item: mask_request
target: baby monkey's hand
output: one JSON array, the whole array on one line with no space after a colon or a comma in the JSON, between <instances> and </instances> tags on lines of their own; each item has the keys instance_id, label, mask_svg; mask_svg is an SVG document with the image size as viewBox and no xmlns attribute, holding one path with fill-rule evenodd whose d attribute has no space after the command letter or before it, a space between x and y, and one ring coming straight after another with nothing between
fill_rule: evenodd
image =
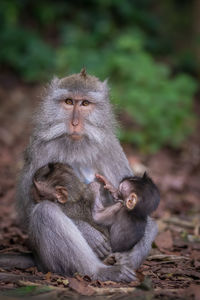
<instances>
[{"instance_id":1,"label":"baby monkey's hand","mask_svg":"<svg viewBox=\"0 0 200 300\"><path fill-rule=\"evenodd\" d=\"M108 190L111 193L115 200L118 200L118 191L104 176L99 174L95 174L96 178L101 182L104 184L104 189Z\"/></svg>"}]
</instances>

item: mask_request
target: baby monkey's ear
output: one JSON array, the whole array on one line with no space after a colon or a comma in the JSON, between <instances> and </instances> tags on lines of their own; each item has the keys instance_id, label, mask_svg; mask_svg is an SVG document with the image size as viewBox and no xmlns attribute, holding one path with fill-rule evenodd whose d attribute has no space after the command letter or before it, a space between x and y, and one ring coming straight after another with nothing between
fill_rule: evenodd
<instances>
[{"instance_id":1,"label":"baby monkey's ear","mask_svg":"<svg viewBox=\"0 0 200 300\"><path fill-rule=\"evenodd\" d=\"M133 210L138 201L138 197L137 194L133 193L131 193L125 201L125 205L128 210Z\"/></svg>"},{"instance_id":2,"label":"baby monkey's ear","mask_svg":"<svg viewBox=\"0 0 200 300\"><path fill-rule=\"evenodd\" d=\"M65 187L61 186L57 186L55 187L56 193L56 197L58 202L62 204L65 204L67 202L68 194L67 189Z\"/></svg>"}]
</instances>

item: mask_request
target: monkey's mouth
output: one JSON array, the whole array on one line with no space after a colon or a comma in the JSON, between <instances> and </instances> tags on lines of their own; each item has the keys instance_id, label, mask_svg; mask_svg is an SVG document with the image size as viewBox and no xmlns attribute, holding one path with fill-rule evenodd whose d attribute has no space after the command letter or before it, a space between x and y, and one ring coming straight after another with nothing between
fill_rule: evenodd
<instances>
[{"instance_id":1,"label":"monkey's mouth","mask_svg":"<svg viewBox=\"0 0 200 300\"><path fill-rule=\"evenodd\" d=\"M75 133L70 134L70 137L74 140L78 140L82 139L83 135L82 135L78 133L74 132Z\"/></svg>"}]
</instances>

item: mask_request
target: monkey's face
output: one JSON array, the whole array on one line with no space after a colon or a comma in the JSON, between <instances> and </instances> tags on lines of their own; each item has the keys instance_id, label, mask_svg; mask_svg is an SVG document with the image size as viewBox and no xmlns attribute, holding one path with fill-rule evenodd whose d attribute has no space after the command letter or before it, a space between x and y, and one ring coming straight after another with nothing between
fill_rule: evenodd
<instances>
[{"instance_id":1,"label":"monkey's face","mask_svg":"<svg viewBox=\"0 0 200 300\"><path fill-rule=\"evenodd\" d=\"M70 144L73 145L78 141L82 141L83 139L91 141L95 143L102 143L103 139L105 142L105 136L109 136L109 131L113 132L115 125L115 118L114 118L109 100L109 95L106 81L102 82L97 78L86 74L81 73L69 76L62 79L55 79L51 84L46 98L42 105L41 113L42 127L43 129L44 119L48 126L48 131L46 135L44 134L44 139L48 139L48 140L56 138L60 136L65 136L70 139ZM71 143L72 140L75 143ZM82 142L78 144L82 145Z\"/></svg>"},{"instance_id":2,"label":"monkey's face","mask_svg":"<svg viewBox=\"0 0 200 300\"><path fill-rule=\"evenodd\" d=\"M138 201L138 195L136 193L135 186L133 182L128 180L125 180L121 182L119 188L120 197L124 200L124 204L128 210L133 210Z\"/></svg>"},{"instance_id":3,"label":"monkey's face","mask_svg":"<svg viewBox=\"0 0 200 300\"><path fill-rule=\"evenodd\" d=\"M124 180L120 183L119 188L120 195L121 195L123 199L127 198L130 194L132 191L133 193L133 186L132 182L131 182L128 180Z\"/></svg>"},{"instance_id":4,"label":"monkey's face","mask_svg":"<svg viewBox=\"0 0 200 300\"><path fill-rule=\"evenodd\" d=\"M88 99L88 97L80 94L70 93L62 103L63 107L63 108L66 112L67 118L67 123L68 133L69 137L73 139L74 140L78 140L82 139L85 133L84 130L85 132L84 124L89 115L92 113L95 108L95 104L96 103L92 102L92 99Z\"/></svg>"}]
</instances>

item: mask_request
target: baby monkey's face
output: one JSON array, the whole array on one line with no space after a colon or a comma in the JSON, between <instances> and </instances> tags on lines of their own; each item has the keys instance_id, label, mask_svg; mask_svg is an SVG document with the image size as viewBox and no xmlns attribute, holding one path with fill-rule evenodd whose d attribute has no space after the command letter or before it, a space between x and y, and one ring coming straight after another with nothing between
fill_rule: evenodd
<instances>
[{"instance_id":1,"label":"baby monkey's face","mask_svg":"<svg viewBox=\"0 0 200 300\"><path fill-rule=\"evenodd\" d=\"M124 204L128 210L133 210L138 201L138 197L136 193L136 191L135 184L127 179L123 181L122 181L119 186L119 193L120 197L124 202Z\"/></svg>"}]
</instances>

